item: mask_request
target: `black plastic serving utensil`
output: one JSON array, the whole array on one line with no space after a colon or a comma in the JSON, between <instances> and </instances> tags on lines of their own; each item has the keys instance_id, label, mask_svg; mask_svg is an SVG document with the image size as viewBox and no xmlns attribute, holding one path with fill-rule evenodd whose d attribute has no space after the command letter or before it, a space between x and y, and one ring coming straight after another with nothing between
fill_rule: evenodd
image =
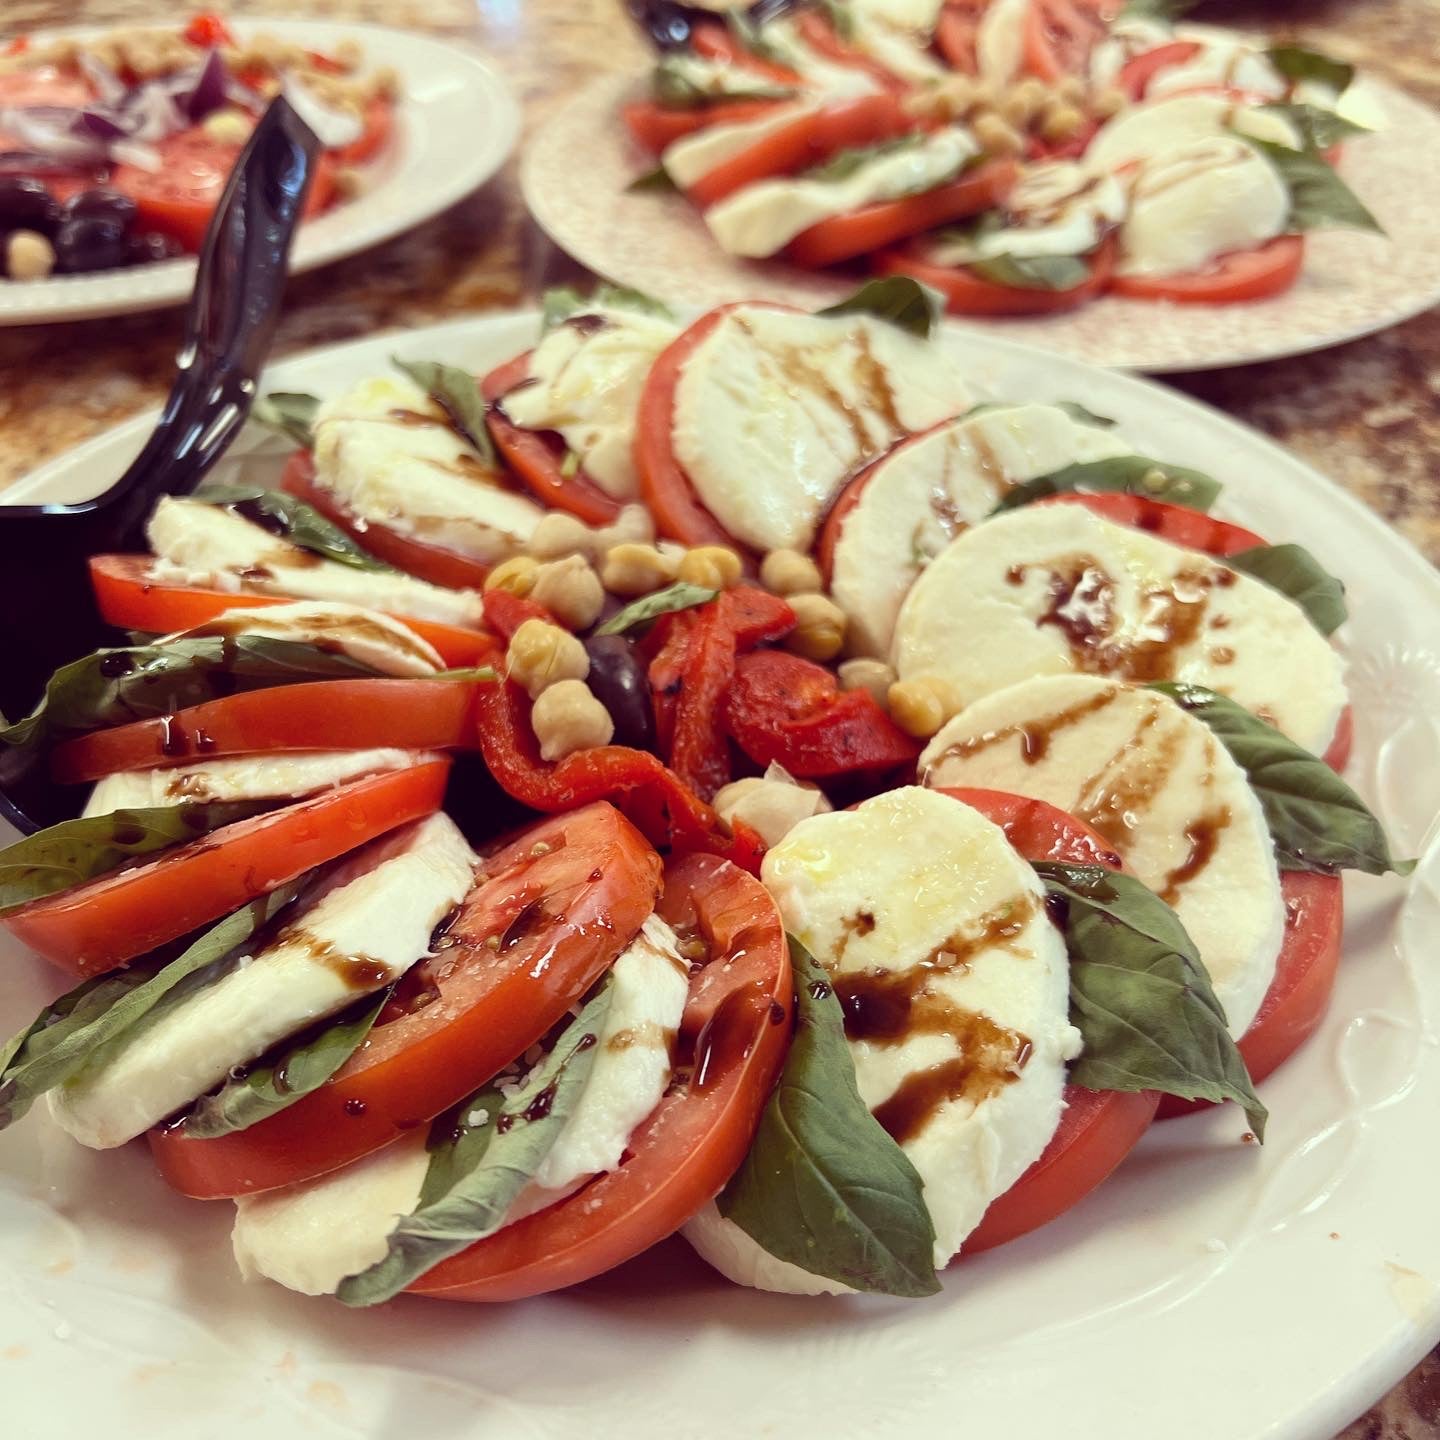
<instances>
[{"instance_id":1,"label":"black plastic serving utensil","mask_svg":"<svg viewBox=\"0 0 1440 1440\"><path fill-rule=\"evenodd\" d=\"M86 563L96 553L143 549L143 523L158 496L190 491L221 456L244 424L278 319L290 247L321 143L283 98L276 97L260 120L233 171L202 246L173 386L155 429L138 457L104 494L80 503L0 507L0 711L12 721L30 711L56 667L115 640L94 605ZM74 796L53 786L41 769L27 774L24 756L0 744L0 813L26 833L75 811Z\"/></svg>"},{"instance_id":2,"label":"black plastic serving utensil","mask_svg":"<svg viewBox=\"0 0 1440 1440\"><path fill-rule=\"evenodd\" d=\"M723 13L697 5L684 4L677 0L627 0L627 9L632 19L658 51L666 52L683 51L691 47L695 25L702 23L723 23ZM761 24L796 7L798 0L756 0L740 12L753 23Z\"/></svg>"}]
</instances>

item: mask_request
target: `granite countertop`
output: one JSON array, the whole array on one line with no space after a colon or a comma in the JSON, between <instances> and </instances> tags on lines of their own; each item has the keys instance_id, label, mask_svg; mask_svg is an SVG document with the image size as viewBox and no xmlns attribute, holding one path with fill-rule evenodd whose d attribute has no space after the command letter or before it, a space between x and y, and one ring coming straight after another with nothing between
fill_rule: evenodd
<instances>
[{"instance_id":1,"label":"granite countertop","mask_svg":"<svg viewBox=\"0 0 1440 1440\"><path fill-rule=\"evenodd\" d=\"M1321 353L1237 369L1171 377L1171 382L1268 433L1340 482L1410 538L1433 561L1440 561L1440 321L1433 311L1387 332ZM578 279L581 273L529 224L515 186L513 160L496 180L461 205L394 242L291 282L276 354L521 302L549 284ZM180 327L176 311L72 325L0 330L0 485L164 396ZM240 15L367 20L475 41L493 57L524 103L527 129L537 124L581 82L602 70L637 70L644 62L644 47L617 18L621 0L237 0L227 8ZM1440 105L1440 0L1210 0L1201 18L1293 34ZM1342 1440L1440 1440L1440 1355L1437 1350L1374 1409L1345 1430ZM155 0L6 0L0 20L7 31L66 23L139 23L156 19Z\"/></svg>"}]
</instances>

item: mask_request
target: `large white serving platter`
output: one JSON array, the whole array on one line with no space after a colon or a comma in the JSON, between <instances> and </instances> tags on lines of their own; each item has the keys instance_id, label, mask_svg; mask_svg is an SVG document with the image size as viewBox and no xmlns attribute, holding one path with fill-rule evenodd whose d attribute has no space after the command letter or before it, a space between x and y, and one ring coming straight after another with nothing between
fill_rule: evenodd
<instances>
[{"instance_id":1,"label":"large white serving platter","mask_svg":"<svg viewBox=\"0 0 1440 1440\"><path fill-rule=\"evenodd\" d=\"M248 21L228 21L240 41L264 33L310 48L328 52L347 39L361 45L366 67L392 66L398 74L401 94L391 144L365 171L368 180L363 193L300 225L291 254L291 273L300 273L337 261L407 231L465 197L497 172L515 146L520 114L508 85L478 51L463 43L380 26L271 19ZM0 280L0 325L45 323L143 311L186 302L194 284L195 260L187 258L124 269L22 282ZM45 32L46 37L85 37L103 33L93 26Z\"/></svg>"},{"instance_id":2,"label":"large white serving platter","mask_svg":"<svg viewBox=\"0 0 1440 1440\"><path fill-rule=\"evenodd\" d=\"M981 390L998 398L1075 399L1116 420L1137 448L1211 470L1226 482L1222 514L1310 548L1348 583L1353 617L1345 633L1358 726L1351 777L1384 817L1400 853L1424 855L1413 881L1348 880L1346 954L1332 1011L1322 1033L1262 1090L1273 1116L1265 1148L1242 1143L1243 1117L1224 1111L1157 1126L1116 1176L1074 1212L1034 1236L951 1269L942 1295L925 1302L807 1300L742 1291L719 1280L675 1240L615 1273L565 1294L491 1309L403 1297L381 1311L356 1311L238 1280L228 1251L229 1206L191 1203L165 1191L141 1145L102 1155L79 1149L37 1112L0 1137L0 1368L10 1429L29 1440L102 1433L117 1440L422 1437L432 1440L696 1440L1065 1435L1066 1440L1324 1440L1376 1398L1440 1338L1440 1225L1436 1225L1440 896L1440 576L1367 510L1274 444L1172 391L981 333L947 334ZM267 384L322 393L386 368L390 354L449 360L480 372L532 343L536 316L503 314L354 343L276 364ZM142 416L43 468L6 494L7 501L77 498L104 486L140 447L149 421ZM0 956L0 1030L16 1029L64 983L10 943ZM278 469L280 450L247 440L239 462L254 476Z\"/></svg>"}]
</instances>

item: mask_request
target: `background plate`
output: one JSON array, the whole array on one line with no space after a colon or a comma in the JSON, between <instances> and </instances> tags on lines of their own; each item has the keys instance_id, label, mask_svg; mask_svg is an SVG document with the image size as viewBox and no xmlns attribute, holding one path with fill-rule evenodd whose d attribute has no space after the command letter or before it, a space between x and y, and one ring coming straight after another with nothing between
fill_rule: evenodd
<instances>
[{"instance_id":1,"label":"background plate","mask_svg":"<svg viewBox=\"0 0 1440 1440\"><path fill-rule=\"evenodd\" d=\"M404 232L463 198L496 173L512 150L519 128L519 110L506 84L474 49L462 43L377 26L299 21L226 19L240 39L263 33L324 51L347 39L360 43L367 68L390 65L399 73L401 93L391 145L364 171L368 185L361 195L300 226L291 257L291 273L304 272L346 257ZM27 282L0 281L0 325L46 323L144 311L187 301L194 281L195 260L179 259L135 268ZM104 32L89 27L43 32L48 36L85 36Z\"/></svg>"},{"instance_id":2,"label":"background plate","mask_svg":"<svg viewBox=\"0 0 1440 1440\"><path fill-rule=\"evenodd\" d=\"M1226 481L1224 516L1309 547L1349 584L1353 618L1344 635L1358 720L1352 777L1386 820L1398 853L1425 855L1411 884L1347 877L1347 948L1330 1019L1304 1052L1262 1088L1273 1115L1266 1147L1242 1143L1243 1117L1231 1109L1156 1126L1110 1183L1048 1229L949 1270L943 1294L925 1302L811 1301L731 1288L674 1240L611 1275L559 1295L497 1308L403 1298L379 1311L356 1311L238 1280L228 1252L229 1206L183 1201L154 1176L143 1144L102 1155L75 1146L39 1112L0 1136L0 1366L12 1430L27 1440L88 1434L151 1440L422 1436L435 1440L660 1440L761 1435L952 1440L957 1433L1178 1440L1327 1440L1440 1339L1440 1227L1434 1223L1440 1010L1440 848L1432 833L1440 789L1440 577L1371 513L1273 444L1178 394L983 334L949 335L982 390L997 398L1074 399L1116 419L1139 450L1205 467ZM386 369L391 352L485 369L532 344L536 318L505 314L350 344L275 365L268 385L323 393ZM150 421L143 417L89 443L10 490L6 500L79 498L105 485L139 448ZM0 1032L15 1030L64 985L10 942L0 957ZM277 474L283 446L247 438L230 464L256 477Z\"/></svg>"},{"instance_id":3,"label":"background plate","mask_svg":"<svg viewBox=\"0 0 1440 1440\"><path fill-rule=\"evenodd\" d=\"M1308 237L1304 274L1292 291L1269 301L1219 307L1179 306L1109 297L1057 316L966 322L973 326L1108 367L1157 372L1214 368L1321 349L1401 322L1440 301L1440 188L1430 181L1440 143L1440 114L1394 88L1367 79L1364 83L1388 118L1385 132L1347 142L1342 171L1385 228L1390 239L1349 231L1318 232ZM670 300L707 305L764 297L812 308L852 292L861 273L812 272L781 262L748 262L728 256L713 242L694 207L677 194L626 193L625 186L655 162L631 141L617 114L620 101L641 88L635 79L612 76L593 82L526 142L520 177L527 206L552 239L577 260L608 279Z\"/></svg>"}]
</instances>

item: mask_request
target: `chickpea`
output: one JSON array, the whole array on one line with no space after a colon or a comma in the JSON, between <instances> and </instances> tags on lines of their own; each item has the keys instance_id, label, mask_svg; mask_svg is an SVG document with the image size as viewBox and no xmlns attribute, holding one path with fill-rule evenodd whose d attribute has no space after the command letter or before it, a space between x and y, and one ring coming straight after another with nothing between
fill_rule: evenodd
<instances>
[{"instance_id":1,"label":"chickpea","mask_svg":"<svg viewBox=\"0 0 1440 1440\"><path fill-rule=\"evenodd\" d=\"M866 657L844 661L838 668L839 682L843 690L865 689L883 708L887 705L889 688L896 680L896 673L892 667L880 660Z\"/></svg>"},{"instance_id":2,"label":"chickpea","mask_svg":"<svg viewBox=\"0 0 1440 1440\"><path fill-rule=\"evenodd\" d=\"M897 681L889 687L887 699L891 717L899 727L914 738L925 739L937 733L946 721L945 706L935 687L923 680L910 681Z\"/></svg>"},{"instance_id":3,"label":"chickpea","mask_svg":"<svg viewBox=\"0 0 1440 1440\"><path fill-rule=\"evenodd\" d=\"M654 523L648 508L642 504L626 504L610 526L603 527L595 532L595 541L599 552L624 543L653 543L655 539Z\"/></svg>"},{"instance_id":4,"label":"chickpea","mask_svg":"<svg viewBox=\"0 0 1440 1440\"><path fill-rule=\"evenodd\" d=\"M349 39L339 42L334 48L332 54L333 59L348 70L355 70L360 64L363 57L362 48L358 41Z\"/></svg>"},{"instance_id":5,"label":"chickpea","mask_svg":"<svg viewBox=\"0 0 1440 1440\"><path fill-rule=\"evenodd\" d=\"M677 571L678 579L691 584L717 590L727 589L739 581L743 573L743 562L734 550L724 546L703 546L690 550L680 561Z\"/></svg>"},{"instance_id":6,"label":"chickpea","mask_svg":"<svg viewBox=\"0 0 1440 1440\"><path fill-rule=\"evenodd\" d=\"M796 626L783 640L786 648L806 658L817 661L827 661L839 654L843 646L847 621L844 612L833 601L818 592L789 595L788 600L795 614Z\"/></svg>"},{"instance_id":7,"label":"chickpea","mask_svg":"<svg viewBox=\"0 0 1440 1440\"><path fill-rule=\"evenodd\" d=\"M1087 88L1085 81L1081 77L1074 75L1067 75L1060 80L1056 87L1056 93L1061 100L1077 105L1086 98Z\"/></svg>"},{"instance_id":8,"label":"chickpea","mask_svg":"<svg viewBox=\"0 0 1440 1440\"><path fill-rule=\"evenodd\" d=\"M606 554L601 571L601 579L605 589L613 594L624 597L640 596L661 588L675 579L676 565L651 544L623 543L612 547Z\"/></svg>"},{"instance_id":9,"label":"chickpea","mask_svg":"<svg viewBox=\"0 0 1440 1440\"><path fill-rule=\"evenodd\" d=\"M971 127L977 141L985 152L994 155L1003 156L1020 154L1024 147L1023 137L1015 128L993 111L984 111L972 119Z\"/></svg>"},{"instance_id":10,"label":"chickpea","mask_svg":"<svg viewBox=\"0 0 1440 1440\"><path fill-rule=\"evenodd\" d=\"M369 80L369 91L371 95L377 97L392 98L399 94L400 88L398 71L392 66L381 66L374 71Z\"/></svg>"},{"instance_id":11,"label":"chickpea","mask_svg":"<svg viewBox=\"0 0 1440 1440\"><path fill-rule=\"evenodd\" d=\"M1091 108L1098 117L1108 118L1118 113L1126 107L1129 101L1124 91L1112 86L1101 90L1091 97Z\"/></svg>"},{"instance_id":12,"label":"chickpea","mask_svg":"<svg viewBox=\"0 0 1440 1440\"><path fill-rule=\"evenodd\" d=\"M614 733L612 718L582 679L564 679L546 689L535 702L530 716L543 760L553 762L579 750L601 746L609 743Z\"/></svg>"},{"instance_id":13,"label":"chickpea","mask_svg":"<svg viewBox=\"0 0 1440 1440\"><path fill-rule=\"evenodd\" d=\"M586 629L597 620L604 605L605 593L599 578L583 556L573 554L538 566L530 597L546 608L563 624L573 630Z\"/></svg>"},{"instance_id":14,"label":"chickpea","mask_svg":"<svg viewBox=\"0 0 1440 1440\"><path fill-rule=\"evenodd\" d=\"M793 549L779 549L769 552L763 559L760 569L761 584L776 594L784 596L820 590L823 583L819 568L811 558Z\"/></svg>"},{"instance_id":15,"label":"chickpea","mask_svg":"<svg viewBox=\"0 0 1440 1440\"><path fill-rule=\"evenodd\" d=\"M224 108L212 112L202 123L202 130L207 137L219 143L228 144L244 144L249 137L254 123L250 116L234 108Z\"/></svg>"},{"instance_id":16,"label":"chickpea","mask_svg":"<svg viewBox=\"0 0 1440 1440\"><path fill-rule=\"evenodd\" d=\"M41 279L50 275L56 263L56 253L50 241L38 232L20 229L11 233L5 250L5 272L12 280L28 280Z\"/></svg>"},{"instance_id":17,"label":"chickpea","mask_svg":"<svg viewBox=\"0 0 1440 1440\"><path fill-rule=\"evenodd\" d=\"M523 598L531 593L540 567L538 561L527 555L516 555L504 561L490 570L484 582L484 590L503 590Z\"/></svg>"},{"instance_id":18,"label":"chickpea","mask_svg":"<svg viewBox=\"0 0 1440 1440\"><path fill-rule=\"evenodd\" d=\"M1075 106L1067 102L1061 102L1048 108L1041 119L1040 132L1047 141L1060 142L1074 138L1085 125L1085 115Z\"/></svg>"},{"instance_id":19,"label":"chickpea","mask_svg":"<svg viewBox=\"0 0 1440 1440\"><path fill-rule=\"evenodd\" d=\"M365 190L366 178L361 168L353 166L338 166L334 172L333 179L335 193L341 200L354 199Z\"/></svg>"},{"instance_id":20,"label":"chickpea","mask_svg":"<svg viewBox=\"0 0 1440 1440\"><path fill-rule=\"evenodd\" d=\"M507 653L507 676L525 688L533 700L553 684L565 680L583 681L589 674L589 658L582 642L569 632L544 620L536 618L524 621L512 636Z\"/></svg>"},{"instance_id":21,"label":"chickpea","mask_svg":"<svg viewBox=\"0 0 1440 1440\"><path fill-rule=\"evenodd\" d=\"M553 511L547 513L540 519L525 546L526 552L542 560L551 560L573 555L589 556L595 537L594 532L576 517L560 511Z\"/></svg>"},{"instance_id":22,"label":"chickpea","mask_svg":"<svg viewBox=\"0 0 1440 1440\"><path fill-rule=\"evenodd\" d=\"M1051 93L1043 82L1034 77L1027 77L1020 81L1000 100L998 108L1000 116L1013 126L1024 129L1044 107L1051 98Z\"/></svg>"}]
</instances>

